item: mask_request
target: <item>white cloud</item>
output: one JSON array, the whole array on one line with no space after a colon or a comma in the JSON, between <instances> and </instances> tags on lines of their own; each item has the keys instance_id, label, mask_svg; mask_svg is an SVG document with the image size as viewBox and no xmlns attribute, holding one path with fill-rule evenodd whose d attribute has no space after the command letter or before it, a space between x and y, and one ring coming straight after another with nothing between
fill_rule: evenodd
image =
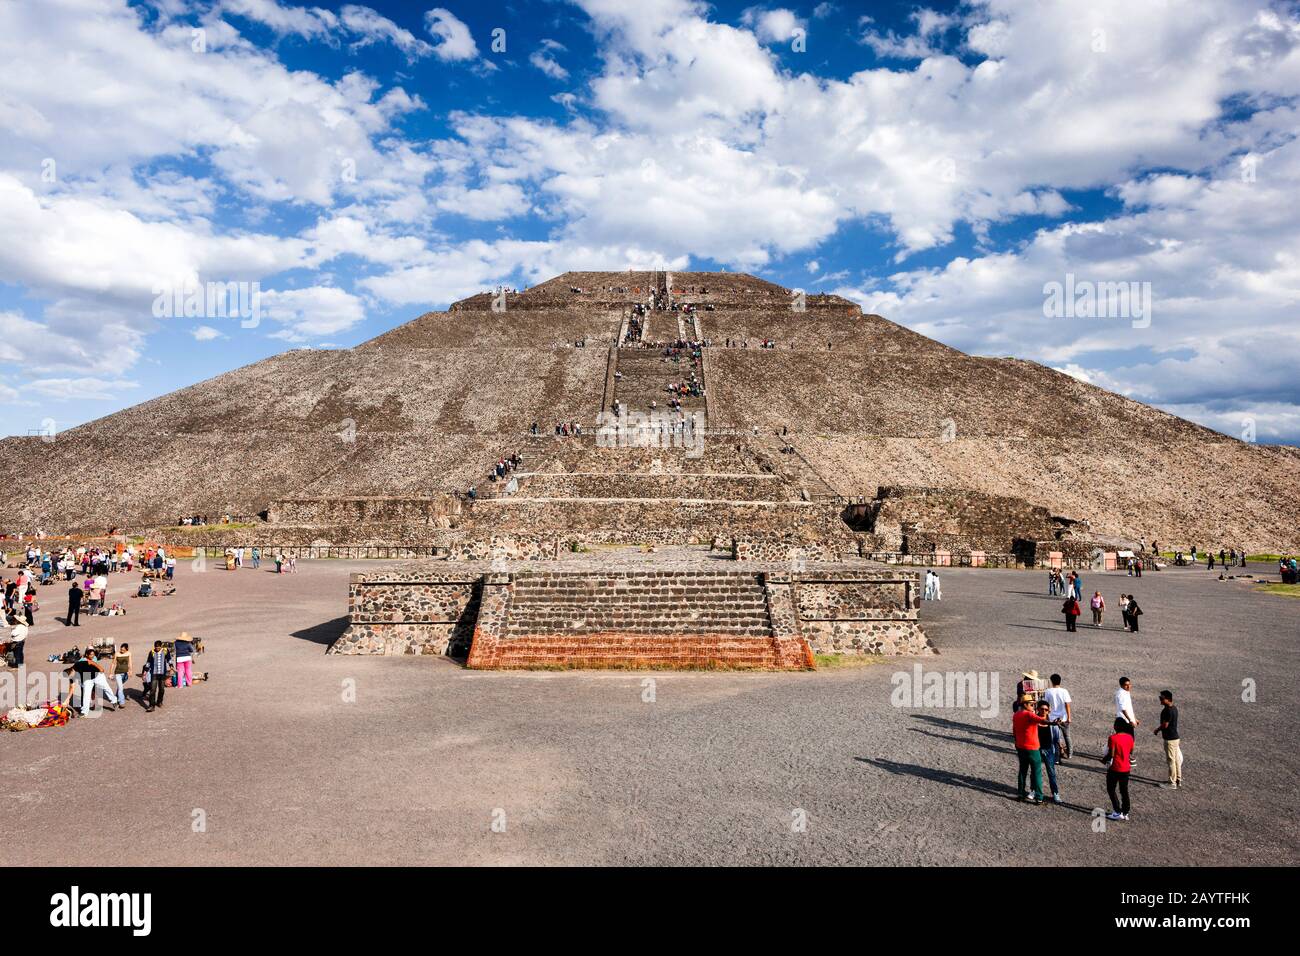
<instances>
[{"instance_id":1,"label":"white cloud","mask_svg":"<svg viewBox=\"0 0 1300 956\"><path fill-rule=\"evenodd\" d=\"M530 55L529 62L547 76L560 82L569 78L569 72L555 60L553 54L557 52L563 52L567 49L559 42L549 39L542 39L542 46Z\"/></svg>"},{"instance_id":2,"label":"white cloud","mask_svg":"<svg viewBox=\"0 0 1300 956\"><path fill-rule=\"evenodd\" d=\"M409 62L433 53L435 48L369 7L354 5L345 5L340 12L340 18L344 27L361 37L356 45L365 45L380 41L389 41L406 55Z\"/></svg>"},{"instance_id":3,"label":"white cloud","mask_svg":"<svg viewBox=\"0 0 1300 956\"><path fill-rule=\"evenodd\" d=\"M207 325L200 325L189 331L196 341L203 342L227 338L229 337L217 329Z\"/></svg>"},{"instance_id":4,"label":"white cloud","mask_svg":"<svg viewBox=\"0 0 1300 956\"><path fill-rule=\"evenodd\" d=\"M338 26L338 18L330 11L320 8L307 8L281 4L273 0L220 0L218 8L222 14L233 14L261 24L280 36L294 35L308 39L329 39Z\"/></svg>"},{"instance_id":5,"label":"white cloud","mask_svg":"<svg viewBox=\"0 0 1300 956\"><path fill-rule=\"evenodd\" d=\"M295 342L305 341L312 336L331 335L351 328L362 321L366 315L360 298L340 289L319 286L309 288L279 291L265 290L261 293L260 302L262 317L283 326L278 331L271 333L272 337Z\"/></svg>"},{"instance_id":6,"label":"white cloud","mask_svg":"<svg viewBox=\"0 0 1300 956\"><path fill-rule=\"evenodd\" d=\"M785 8L766 9L758 7L751 7L742 12L741 22L752 29L759 40L765 43L780 43L790 40L798 29L806 30L806 23L796 16L794 12Z\"/></svg>"},{"instance_id":7,"label":"white cloud","mask_svg":"<svg viewBox=\"0 0 1300 956\"><path fill-rule=\"evenodd\" d=\"M478 56L477 46L466 24L445 8L434 8L427 11L424 18L427 31L439 41L434 46L434 54L443 61L452 62L474 59Z\"/></svg>"}]
</instances>

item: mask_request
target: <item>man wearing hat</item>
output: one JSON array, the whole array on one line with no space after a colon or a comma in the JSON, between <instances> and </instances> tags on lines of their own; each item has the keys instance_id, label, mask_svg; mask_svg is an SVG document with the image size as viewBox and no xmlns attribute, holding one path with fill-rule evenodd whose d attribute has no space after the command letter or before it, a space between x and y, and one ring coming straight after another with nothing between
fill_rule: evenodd
<instances>
[{"instance_id":1,"label":"man wearing hat","mask_svg":"<svg viewBox=\"0 0 1300 956\"><path fill-rule=\"evenodd\" d=\"M1030 799L1026 790L1027 777L1032 770L1033 803L1043 805L1042 772L1043 767L1039 726L1051 724L1046 715L1041 716L1035 711L1035 696L1027 693L1020 696L1017 707L1012 719L1012 729L1018 760L1018 776L1017 781L1018 799L1022 801Z\"/></svg>"},{"instance_id":2,"label":"man wearing hat","mask_svg":"<svg viewBox=\"0 0 1300 956\"><path fill-rule=\"evenodd\" d=\"M1045 688L1036 670L1022 671L1022 678L1017 687L1017 697L1021 702L1028 703L1032 708L1042 696Z\"/></svg>"}]
</instances>

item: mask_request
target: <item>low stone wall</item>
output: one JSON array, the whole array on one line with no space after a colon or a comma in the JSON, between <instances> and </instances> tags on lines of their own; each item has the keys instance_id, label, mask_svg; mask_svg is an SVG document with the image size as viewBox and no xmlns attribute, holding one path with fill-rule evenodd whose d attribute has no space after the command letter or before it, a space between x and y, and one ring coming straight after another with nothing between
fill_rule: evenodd
<instances>
[{"instance_id":1,"label":"low stone wall","mask_svg":"<svg viewBox=\"0 0 1300 956\"><path fill-rule=\"evenodd\" d=\"M518 498L607 498L693 500L776 501L790 500L795 497L782 479L775 475L727 475L679 473L675 474L538 474L528 477L519 493Z\"/></svg>"},{"instance_id":2,"label":"low stone wall","mask_svg":"<svg viewBox=\"0 0 1300 956\"><path fill-rule=\"evenodd\" d=\"M742 561L787 562L793 564L810 561L839 561L846 551L856 554L858 550L858 543L847 535L842 541L802 542L788 539L734 538L729 545L733 560Z\"/></svg>"},{"instance_id":3,"label":"low stone wall","mask_svg":"<svg viewBox=\"0 0 1300 956\"><path fill-rule=\"evenodd\" d=\"M392 496L373 496L278 499L272 502L267 514L268 523L289 525L333 525L424 524L437 523L438 518L451 518L461 515L463 501L452 495L402 497Z\"/></svg>"},{"instance_id":4,"label":"low stone wall","mask_svg":"<svg viewBox=\"0 0 1300 956\"><path fill-rule=\"evenodd\" d=\"M334 654L446 654L454 644L468 644L478 612L481 574L460 574L429 571L419 580L386 580L381 576L352 575L349 585L349 627L327 652Z\"/></svg>"},{"instance_id":5,"label":"low stone wall","mask_svg":"<svg viewBox=\"0 0 1300 956\"><path fill-rule=\"evenodd\" d=\"M644 536L645 529L656 529L707 542L717 533L735 534L738 529L815 541L841 535L847 530L840 518L840 506L832 504L795 502L566 499L530 500L517 497L475 502L467 528L500 533L555 531L568 536L597 530L624 532L632 541Z\"/></svg>"},{"instance_id":6,"label":"low stone wall","mask_svg":"<svg viewBox=\"0 0 1300 956\"><path fill-rule=\"evenodd\" d=\"M800 632L816 653L838 654L921 655L937 653L918 620L920 576L917 572L881 570L840 575L831 572L811 572L795 576L794 596Z\"/></svg>"},{"instance_id":7,"label":"low stone wall","mask_svg":"<svg viewBox=\"0 0 1300 956\"><path fill-rule=\"evenodd\" d=\"M524 667L639 667L805 669L813 666L812 653L905 655L935 653L918 620L920 574L903 570L823 564L800 570L759 565L734 572L707 566L696 569L611 572L594 563L589 570L542 571L546 562L524 571L490 570L479 561L461 566L425 562L352 576L350 584L350 627L329 652L341 654L441 654L468 651L470 666L490 669ZM515 584L522 574L529 588L519 592L520 610L514 612ZM571 629L569 613L568 608L584 626ZM588 606L601 612L593 619Z\"/></svg>"}]
</instances>

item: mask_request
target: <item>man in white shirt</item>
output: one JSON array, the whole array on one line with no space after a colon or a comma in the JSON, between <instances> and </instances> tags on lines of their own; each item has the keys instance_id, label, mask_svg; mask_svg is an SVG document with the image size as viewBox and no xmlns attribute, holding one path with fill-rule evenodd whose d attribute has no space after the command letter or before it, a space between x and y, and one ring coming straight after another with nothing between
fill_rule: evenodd
<instances>
[{"instance_id":1,"label":"man in white shirt","mask_svg":"<svg viewBox=\"0 0 1300 956\"><path fill-rule=\"evenodd\" d=\"M1068 690L1061 686L1062 679L1060 674L1051 674L1051 687L1043 693L1043 698L1050 706L1049 720L1061 722L1053 727L1053 732L1057 737L1061 760L1069 759L1072 751L1069 730L1069 725L1072 718L1072 700Z\"/></svg>"},{"instance_id":2,"label":"man in white shirt","mask_svg":"<svg viewBox=\"0 0 1300 956\"><path fill-rule=\"evenodd\" d=\"M1130 732L1140 724L1134 713L1131 694L1131 680L1126 676L1119 679L1119 687L1115 696L1115 717L1122 719L1130 725Z\"/></svg>"}]
</instances>

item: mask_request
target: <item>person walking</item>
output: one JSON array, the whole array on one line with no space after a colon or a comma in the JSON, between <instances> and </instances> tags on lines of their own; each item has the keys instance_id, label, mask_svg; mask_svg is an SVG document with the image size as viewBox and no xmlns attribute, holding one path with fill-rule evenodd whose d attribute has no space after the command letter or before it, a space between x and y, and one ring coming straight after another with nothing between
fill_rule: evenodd
<instances>
[{"instance_id":1,"label":"person walking","mask_svg":"<svg viewBox=\"0 0 1300 956\"><path fill-rule=\"evenodd\" d=\"M938 601L942 601L941 585L941 581L937 572L932 572L933 576L933 600Z\"/></svg>"},{"instance_id":2,"label":"person walking","mask_svg":"<svg viewBox=\"0 0 1300 956\"><path fill-rule=\"evenodd\" d=\"M1103 597L1099 591L1095 591L1090 601L1093 623L1094 628L1101 628L1103 621L1103 617L1105 606L1105 602Z\"/></svg>"},{"instance_id":3,"label":"person walking","mask_svg":"<svg viewBox=\"0 0 1300 956\"><path fill-rule=\"evenodd\" d=\"M1130 621L1128 608L1129 602L1129 595L1121 593L1118 603L1120 608L1124 631L1130 631Z\"/></svg>"},{"instance_id":4,"label":"person walking","mask_svg":"<svg viewBox=\"0 0 1300 956\"><path fill-rule=\"evenodd\" d=\"M192 671L192 661L194 653L194 645L188 632L183 632L176 640L174 645L175 663L178 687L193 686Z\"/></svg>"},{"instance_id":5,"label":"person walking","mask_svg":"<svg viewBox=\"0 0 1300 956\"><path fill-rule=\"evenodd\" d=\"M1133 595L1128 595L1128 613L1131 633L1139 633L1139 617L1144 613Z\"/></svg>"},{"instance_id":6,"label":"person walking","mask_svg":"<svg viewBox=\"0 0 1300 956\"><path fill-rule=\"evenodd\" d=\"M1065 617L1066 630L1069 632L1076 632L1076 623L1081 611L1078 599L1071 593L1066 598L1062 606L1062 612Z\"/></svg>"},{"instance_id":7,"label":"person walking","mask_svg":"<svg viewBox=\"0 0 1300 956\"><path fill-rule=\"evenodd\" d=\"M1026 787L1027 777L1031 777L1033 796L1031 802L1040 805L1044 803L1042 787L1042 758L1040 748L1039 726L1048 723L1045 717L1039 717L1034 708L1034 697L1025 694L1013 716L1012 726L1018 760L1017 790L1019 801L1030 800Z\"/></svg>"},{"instance_id":8,"label":"person walking","mask_svg":"<svg viewBox=\"0 0 1300 956\"><path fill-rule=\"evenodd\" d=\"M1107 752L1101 759L1107 767L1106 786L1112 805L1112 811L1106 817L1111 820L1129 820L1131 808L1129 790L1129 782L1132 766L1132 752L1134 739L1130 730L1122 718L1117 717L1114 722L1114 731L1108 740Z\"/></svg>"},{"instance_id":9,"label":"person walking","mask_svg":"<svg viewBox=\"0 0 1300 956\"><path fill-rule=\"evenodd\" d=\"M1058 739L1058 756L1060 760L1068 760L1072 753L1070 734L1070 726L1072 719L1072 699L1069 691L1062 686L1062 677L1058 674L1051 674L1050 679L1051 687L1044 693L1043 698L1050 705L1049 718L1053 723L1055 735Z\"/></svg>"},{"instance_id":10,"label":"person walking","mask_svg":"<svg viewBox=\"0 0 1300 956\"><path fill-rule=\"evenodd\" d=\"M131 665L132 659L128 643L122 643L116 650L113 657L113 678L116 689L116 698L119 707L124 706L126 702L125 685L131 673Z\"/></svg>"},{"instance_id":11,"label":"person walking","mask_svg":"<svg viewBox=\"0 0 1300 956\"><path fill-rule=\"evenodd\" d=\"M84 593L78 581L74 579L68 592L69 600L67 617L65 619L65 626L79 626L79 618L82 599Z\"/></svg>"},{"instance_id":12,"label":"person walking","mask_svg":"<svg viewBox=\"0 0 1300 956\"><path fill-rule=\"evenodd\" d=\"M1182 766L1181 742L1179 732L1179 714L1171 691L1163 690L1158 697L1162 706L1159 725L1153 733L1163 737L1169 777L1168 782L1158 785L1163 788L1178 790L1183 787L1181 770Z\"/></svg>"},{"instance_id":13,"label":"person walking","mask_svg":"<svg viewBox=\"0 0 1300 956\"><path fill-rule=\"evenodd\" d=\"M1037 716L1047 722L1038 726L1040 759L1048 781L1052 801L1058 804L1062 802L1057 779L1056 768L1059 752L1055 732L1056 728L1052 724L1050 716L1051 705L1044 699L1037 704Z\"/></svg>"},{"instance_id":14,"label":"person walking","mask_svg":"<svg viewBox=\"0 0 1300 956\"><path fill-rule=\"evenodd\" d=\"M165 695L165 684L171 664L170 656L164 649L161 641L155 641L153 649L148 656L145 663L145 671L149 676L146 712L150 712L162 706Z\"/></svg>"}]
</instances>

